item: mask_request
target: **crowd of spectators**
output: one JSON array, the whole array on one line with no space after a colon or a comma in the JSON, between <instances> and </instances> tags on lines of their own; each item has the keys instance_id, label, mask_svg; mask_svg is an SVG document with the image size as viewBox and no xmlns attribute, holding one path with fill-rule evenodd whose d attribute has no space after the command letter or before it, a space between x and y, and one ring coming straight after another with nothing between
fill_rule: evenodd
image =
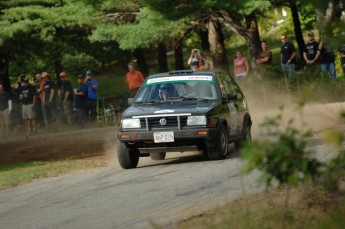
<instances>
[{"instance_id":1,"label":"crowd of spectators","mask_svg":"<svg viewBox=\"0 0 345 229\"><path fill-rule=\"evenodd\" d=\"M26 132L30 133L44 128L49 129L53 122L61 121L69 125L76 124L83 127L85 124L95 122L97 117L98 91L99 83L93 76L93 72L89 70L84 74L77 77L77 87L73 89L67 74L64 70L59 74L61 85L58 89L47 72L38 73L32 82L22 74L18 79L15 93L6 92L4 88L0 83L0 135L5 135L10 132L13 119L15 112L21 120ZM313 32L308 32L307 39L303 51L303 59L308 77L315 80L319 75L322 80L327 79L336 79L335 53L328 38L324 38L319 42L315 41L315 36ZM280 53L280 63L284 78L288 91L295 85L296 51L294 44L288 40L287 35L283 34L280 37L281 42ZM261 50L256 57L251 66L254 74L260 78L263 74L266 67L272 65L273 56L268 44L266 41L261 41ZM247 59L243 55L241 51L237 49L233 64L234 77L236 81L240 83L247 80L250 72L250 66ZM128 72L125 77L125 81L128 85L129 93L129 97L133 98L137 92L144 80L144 76L140 71L136 70L133 63L128 63ZM206 62L198 49L193 49L187 62L191 70L195 71L212 70L210 63ZM342 44L338 50L340 55L342 71L345 73L345 44ZM20 105L18 109L14 112L13 100L17 100ZM345 41L345 32L343 32L342 37Z\"/></svg>"},{"instance_id":2,"label":"crowd of spectators","mask_svg":"<svg viewBox=\"0 0 345 229\"><path fill-rule=\"evenodd\" d=\"M82 127L86 124L95 122L97 115L97 102L98 96L97 92L99 84L97 80L93 78L93 73L89 70L83 75L79 75L77 80L78 84L77 88L73 89L72 84L68 78L67 72L63 71L59 74L61 81L61 87L56 87L48 72L37 73L32 83L23 73L18 78L17 85L14 93L6 92L4 88L0 83L0 136L9 134L13 126L22 124L26 133L33 133L40 129L45 129L50 130L53 123L59 124L64 123L67 125L72 125L76 124ZM13 104L15 100L19 106L14 113ZM12 123L15 119L17 123Z\"/></svg>"}]
</instances>

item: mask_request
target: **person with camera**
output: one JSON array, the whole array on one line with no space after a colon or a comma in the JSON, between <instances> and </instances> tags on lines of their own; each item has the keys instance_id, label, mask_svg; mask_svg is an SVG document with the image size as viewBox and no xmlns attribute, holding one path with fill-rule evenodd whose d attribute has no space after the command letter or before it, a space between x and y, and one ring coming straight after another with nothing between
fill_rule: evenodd
<instances>
[{"instance_id":1,"label":"person with camera","mask_svg":"<svg viewBox=\"0 0 345 229\"><path fill-rule=\"evenodd\" d=\"M188 65L192 66L191 67L191 70L196 71L198 70L200 66L200 62L202 61L202 58L199 50L197 49L193 49L190 56L188 60Z\"/></svg>"},{"instance_id":2,"label":"person with camera","mask_svg":"<svg viewBox=\"0 0 345 229\"><path fill-rule=\"evenodd\" d=\"M99 85L98 81L93 78L93 73L91 70L87 70L85 76L85 84L86 84L88 88L88 92L89 106L87 113L89 117L89 121L92 122L93 122L96 120L97 116L97 98L98 100L97 92Z\"/></svg>"}]
</instances>

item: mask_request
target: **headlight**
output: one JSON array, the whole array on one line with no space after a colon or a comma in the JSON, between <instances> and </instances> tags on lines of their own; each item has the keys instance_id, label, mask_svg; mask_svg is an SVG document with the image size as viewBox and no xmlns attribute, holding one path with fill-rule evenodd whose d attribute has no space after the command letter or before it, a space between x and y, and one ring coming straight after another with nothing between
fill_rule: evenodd
<instances>
[{"instance_id":1,"label":"headlight","mask_svg":"<svg viewBox=\"0 0 345 229\"><path fill-rule=\"evenodd\" d=\"M141 127L140 120L141 119L123 119L122 122L122 128L128 129L139 128Z\"/></svg>"},{"instance_id":2,"label":"headlight","mask_svg":"<svg viewBox=\"0 0 345 229\"><path fill-rule=\"evenodd\" d=\"M187 123L187 125L206 125L206 117L204 116L188 116Z\"/></svg>"}]
</instances>

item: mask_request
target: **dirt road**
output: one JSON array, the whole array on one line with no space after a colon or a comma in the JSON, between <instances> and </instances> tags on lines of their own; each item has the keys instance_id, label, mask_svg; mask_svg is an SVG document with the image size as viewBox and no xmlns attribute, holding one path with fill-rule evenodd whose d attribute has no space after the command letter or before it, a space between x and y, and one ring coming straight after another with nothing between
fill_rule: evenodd
<instances>
[{"instance_id":1,"label":"dirt road","mask_svg":"<svg viewBox=\"0 0 345 229\"><path fill-rule=\"evenodd\" d=\"M54 133L42 135L43 134L30 135L26 137L11 139L6 139L0 140L0 165L16 162L25 161L46 161L76 158L83 158L102 155L109 151L115 152L116 148L114 147L116 139L116 127L109 127L107 128L100 128L80 130L71 132L54 134Z\"/></svg>"},{"instance_id":2,"label":"dirt road","mask_svg":"<svg viewBox=\"0 0 345 229\"><path fill-rule=\"evenodd\" d=\"M257 173L253 173L244 177L239 176L242 163L234 150L227 160L217 161L204 161L198 152L192 152L182 155L178 153L169 154L167 159L159 162L153 161L149 158L141 158L137 169L124 170L119 167L115 154L115 128L109 128L93 129L61 134L55 134L12 140L0 140L0 160L2 164L16 161L51 160L65 158L88 157L98 155L110 155L110 167L42 180L0 191L0 226L6 228L151 228L155 225L166 225L204 212L226 203L239 196L259 191L256 184ZM306 107L304 111L309 119L297 121L313 128L316 133L328 128L337 128L342 122L339 118L339 112L343 110L344 104L313 105ZM252 104L253 128L253 138L258 137L259 125L263 118L275 114L277 110L261 109ZM286 113L287 117L299 117L298 113L290 107ZM329 149L317 145L320 154L329 155Z\"/></svg>"}]
</instances>

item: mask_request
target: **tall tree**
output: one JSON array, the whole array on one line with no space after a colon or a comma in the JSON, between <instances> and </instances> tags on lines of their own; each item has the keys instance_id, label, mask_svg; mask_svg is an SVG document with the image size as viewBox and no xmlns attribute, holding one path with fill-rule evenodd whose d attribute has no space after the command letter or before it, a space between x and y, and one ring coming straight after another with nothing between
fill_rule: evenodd
<instances>
[{"instance_id":1,"label":"tall tree","mask_svg":"<svg viewBox=\"0 0 345 229\"><path fill-rule=\"evenodd\" d=\"M9 65L13 62L21 60L36 62L37 59L42 59L51 64L51 69L58 68L58 64L61 60L61 57L64 52L73 51L74 44L81 41L81 39L86 37L88 25L87 24L91 10L79 1L49 0L30 0L26 1L16 0L12 0L1 6L0 23L0 46L2 51L1 58L7 58L1 63L7 63L7 67L2 65L1 74L3 81L9 82ZM82 37L77 31L83 31Z\"/></svg>"}]
</instances>

